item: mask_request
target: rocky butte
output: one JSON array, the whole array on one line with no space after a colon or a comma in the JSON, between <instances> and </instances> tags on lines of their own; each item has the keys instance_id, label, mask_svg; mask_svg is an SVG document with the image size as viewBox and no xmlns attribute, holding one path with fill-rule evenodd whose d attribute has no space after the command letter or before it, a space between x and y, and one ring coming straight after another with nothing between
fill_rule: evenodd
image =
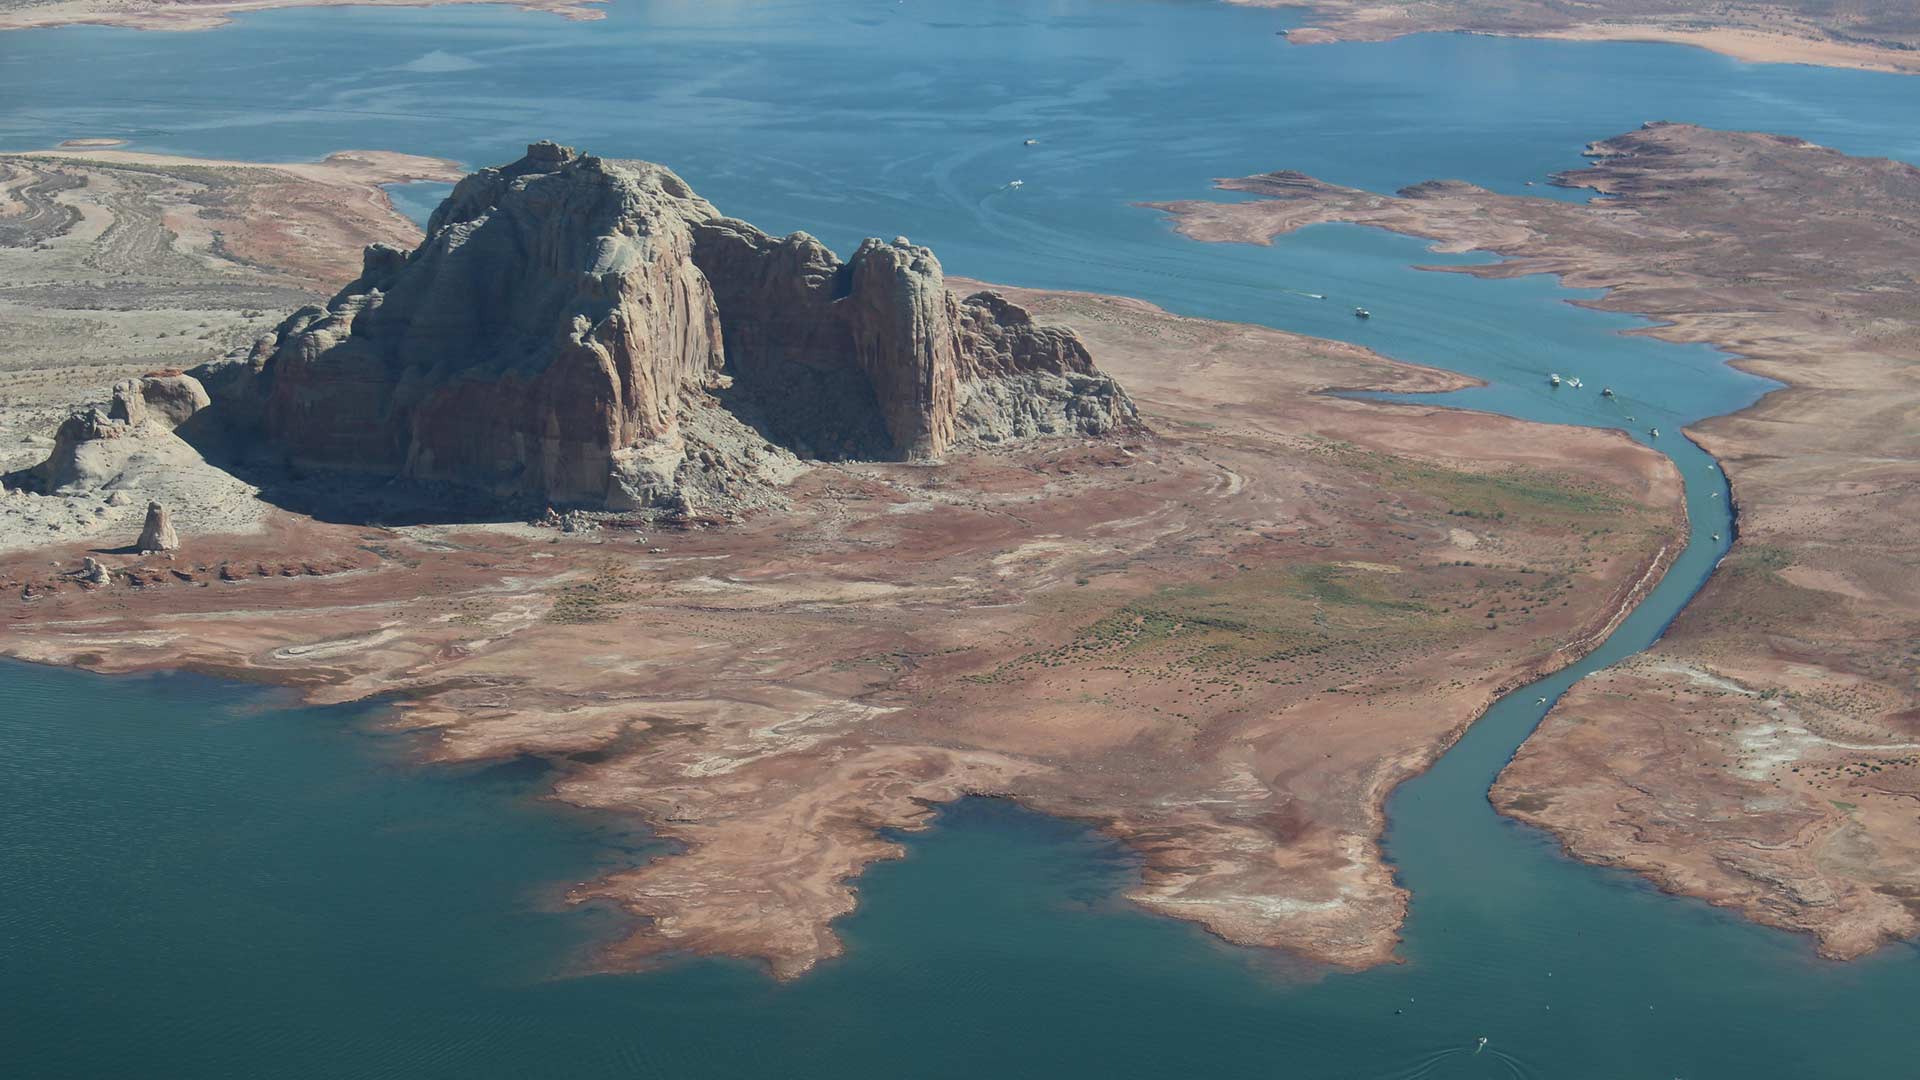
<instances>
[{"instance_id":1,"label":"rocky butte","mask_svg":"<svg viewBox=\"0 0 1920 1080\"><path fill-rule=\"evenodd\" d=\"M902 239L865 241L846 262L804 232L780 240L722 214L668 169L646 162L609 160L543 141L516 163L467 176L432 216L423 242L410 253L379 243L367 248L361 275L324 306L302 307L244 356L198 370L249 456L278 465L453 488L500 500L624 511L700 507L728 512L760 505L803 457L936 460L959 442L993 443L1047 434L1101 435L1134 424L1134 406L1116 382L1098 373L1073 333L1036 326L1023 309L990 292L956 299L933 252Z\"/></svg>"}]
</instances>

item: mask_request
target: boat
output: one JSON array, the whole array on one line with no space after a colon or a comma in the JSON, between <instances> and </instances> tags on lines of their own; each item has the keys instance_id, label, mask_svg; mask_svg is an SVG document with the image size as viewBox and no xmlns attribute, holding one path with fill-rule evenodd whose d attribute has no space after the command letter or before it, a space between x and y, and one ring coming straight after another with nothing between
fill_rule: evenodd
<instances>
[{"instance_id":1,"label":"boat","mask_svg":"<svg viewBox=\"0 0 1920 1080\"><path fill-rule=\"evenodd\" d=\"M1569 377L1567 384L1573 388L1581 388L1583 384L1581 380L1577 377Z\"/></svg>"},{"instance_id":2,"label":"boat","mask_svg":"<svg viewBox=\"0 0 1920 1080\"><path fill-rule=\"evenodd\" d=\"M1024 181L1019 179L1013 179L1006 186L1013 189L1018 189L1024 186Z\"/></svg>"},{"instance_id":3,"label":"boat","mask_svg":"<svg viewBox=\"0 0 1920 1080\"><path fill-rule=\"evenodd\" d=\"M1033 146L1038 144L1038 140L1034 138L1028 138L1023 141L1023 145L1028 146Z\"/></svg>"},{"instance_id":4,"label":"boat","mask_svg":"<svg viewBox=\"0 0 1920 1080\"><path fill-rule=\"evenodd\" d=\"M1557 373L1550 373L1549 380L1551 386L1556 387L1560 386L1562 383L1562 377Z\"/></svg>"},{"instance_id":5,"label":"boat","mask_svg":"<svg viewBox=\"0 0 1920 1080\"><path fill-rule=\"evenodd\" d=\"M1649 432L1651 438L1658 438L1660 435L1660 430L1656 427L1652 427Z\"/></svg>"},{"instance_id":6,"label":"boat","mask_svg":"<svg viewBox=\"0 0 1920 1080\"><path fill-rule=\"evenodd\" d=\"M1363 307L1356 307L1353 313L1356 318L1363 319L1369 319L1371 315L1370 311Z\"/></svg>"},{"instance_id":7,"label":"boat","mask_svg":"<svg viewBox=\"0 0 1920 1080\"><path fill-rule=\"evenodd\" d=\"M1601 394L1604 397L1611 398L1615 396L1613 390L1609 387L1603 387Z\"/></svg>"}]
</instances>

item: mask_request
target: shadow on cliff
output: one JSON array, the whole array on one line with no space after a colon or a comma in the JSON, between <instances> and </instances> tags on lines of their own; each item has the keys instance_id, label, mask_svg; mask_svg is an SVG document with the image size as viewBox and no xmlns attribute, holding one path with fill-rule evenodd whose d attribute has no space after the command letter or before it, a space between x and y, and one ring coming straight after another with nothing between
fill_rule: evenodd
<instances>
[{"instance_id":1,"label":"shadow on cliff","mask_svg":"<svg viewBox=\"0 0 1920 1080\"><path fill-rule=\"evenodd\" d=\"M730 386L712 391L720 406L768 444L786 448L803 459L837 460L889 460L901 457L886 428L880 406L870 384L850 370L826 371L792 365L777 386L759 385L738 379Z\"/></svg>"},{"instance_id":2,"label":"shadow on cliff","mask_svg":"<svg viewBox=\"0 0 1920 1080\"><path fill-rule=\"evenodd\" d=\"M360 474L334 467L319 469L302 468L280 446L230 424L218 404L200 414L178 431L208 462L258 489L258 498L274 507L331 524L395 526L523 521L538 517L546 507L532 500L503 498L486 492L370 474Z\"/></svg>"}]
</instances>

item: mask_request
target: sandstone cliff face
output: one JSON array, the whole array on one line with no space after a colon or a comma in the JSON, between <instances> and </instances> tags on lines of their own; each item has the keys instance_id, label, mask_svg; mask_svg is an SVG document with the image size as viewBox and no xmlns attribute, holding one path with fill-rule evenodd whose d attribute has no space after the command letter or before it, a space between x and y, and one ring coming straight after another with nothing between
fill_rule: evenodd
<instances>
[{"instance_id":1,"label":"sandstone cliff face","mask_svg":"<svg viewBox=\"0 0 1920 1080\"><path fill-rule=\"evenodd\" d=\"M614 451L669 433L683 397L721 367L719 324L711 292L692 262L689 222L717 214L667 170L636 162L605 162L539 143L518 163L469 175L433 215L427 239L410 255L377 245L367 251L363 274L324 309L304 308L280 327L264 358L264 427L298 462L471 487L501 495L599 504L609 499Z\"/></svg>"},{"instance_id":2,"label":"sandstone cliff face","mask_svg":"<svg viewBox=\"0 0 1920 1080\"><path fill-rule=\"evenodd\" d=\"M959 441L992 443L1044 435L1101 435L1135 422L1134 406L1115 382L1097 372L1085 348L1070 330L1035 325L1026 311L997 294L985 291L958 302L945 288L942 266L930 250L902 239L865 241L845 264L805 232L778 240L737 219L725 219L696 226L695 260L713 283L720 305L728 363L745 391L756 394L773 427L799 442L815 439L819 451L936 459Z\"/></svg>"},{"instance_id":3,"label":"sandstone cliff face","mask_svg":"<svg viewBox=\"0 0 1920 1080\"><path fill-rule=\"evenodd\" d=\"M1070 330L1036 325L1025 310L993 291L971 295L958 306L959 355L962 362L957 427L975 441L994 443L1044 436L1105 434L1137 422L1132 401L1114 380L1099 373L1085 347Z\"/></svg>"},{"instance_id":4,"label":"sandstone cliff face","mask_svg":"<svg viewBox=\"0 0 1920 1080\"><path fill-rule=\"evenodd\" d=\"M945 288L941 267L931 251L898 238L891 245L872 238L861 243L849 265L851 287L842 305L854 339L854 361L871 383L895 446L908 457L938 457L953 443L958 371L955 300Z\"/></svg>"},{"instance_id":5,"label":"sandstone cliff face","mask_svg":"<svg viewBox=\"0 0 1920 1080\"><path fill-rule=\"evenodd\" d=\"M432 216L425 241L411 254L378 244L367 250L362 275L324 307L303 308L258 345L241 373L207 372L219 400L233 399L290 463L451 485L550 503L628 508L672 497L682 453L713 469L713 446L686 447L688 411L708 409L731 375L733 399L752 404L769 440L811 455L934 458L972 435L989 442L1049 433L1098 434L1132 422L1132 406L1068 332L1035 327L1020 309L995 296L956 302L931 251L905 241L866 240L846 263L805 233L777 239L719 213L669 170L645 162L604 160L540 142L518 163L469 175ZM741 426L740 446L763 442Z\"/></svg>"}]
</instances>

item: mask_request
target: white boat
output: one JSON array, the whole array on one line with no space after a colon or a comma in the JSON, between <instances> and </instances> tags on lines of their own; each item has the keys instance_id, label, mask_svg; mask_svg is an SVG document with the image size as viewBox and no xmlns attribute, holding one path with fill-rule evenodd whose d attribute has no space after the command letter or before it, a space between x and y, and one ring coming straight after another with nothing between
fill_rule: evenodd
<instances>
[{"instance_id":1,"label":"white boat","mask_svg":"<svg viewBox=\"0 0 1920 1080\"><path fill-rule=\"evenodd\" d=\"M1353 313L1356 318L1363 319L1369 319L1371 315L1370 311L1363 307L1356 307Z\"/></svg>"},{"instance_id":2,"label":"white boat","mask_svg":"<svg viewBox=\"0 0 1920 1080\"><path fill-rule=\"evenodd\" d=\"M1024 187L1024 181L1019 179L1015 179L1008 182L1007 187L1014 189L1018 189Z\"/></svg>"},{"instance_id":3,"label":"white boat","mask_svg":"<svg viewBox=\"0 0 1920 1080\"><path fill-rule=\"evenodd\" d=\"M1660 436L1659 428L1655 427L1650 429L1650 437L1657 438Z\"/></svg>"},{"instance_id":4,"label":"white boat","mask_svg":"<svg viewBox=\"0 0 1920 1080\"><path fill-rule=\"evenodd\" d=\"M1550 373L1549 380L1551 386L1556 387L1560 386L1562 383L1562 377L1557 373Z\"/></svg>"},{"instance_id":5,"label":"white boat","mask_svg":"<svg viewBox=\"0 0 1920 1080\"><path fill-rule=\"evenodd\" d=\"M1023 141L1023 145L1028 146L1033 146L1038 144L1038 140L1034 138L1028 138Z\"/></svg>"},{"instance_id":6,"label":"white boat","mask_svg":"<svg viewBox=\"0 0 1920 1080\"><path fill-rule=\"evenodd\" d=\"M1581 380L1577 377L1569 377L1567 384L1573 388L1581 388L1583 384Z\"/></svg>"},{"instance_id":7,"label":"white boat","mask_svg":"<svg viewBox=\"0 0 1920 1080\"><path fill-rule=\"evenodd\" d=\"M1603 387L1601 394L1604 397L1611 398L1615 396L1613 390L1609 387Z\"/></svg>"}]
</instances>

